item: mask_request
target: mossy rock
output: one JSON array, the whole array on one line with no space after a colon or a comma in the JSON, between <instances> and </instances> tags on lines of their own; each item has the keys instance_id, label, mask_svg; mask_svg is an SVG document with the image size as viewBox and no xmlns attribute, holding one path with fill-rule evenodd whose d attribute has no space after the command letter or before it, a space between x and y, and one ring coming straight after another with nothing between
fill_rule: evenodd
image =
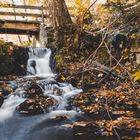
<instances>
[{"instance_id":1,"label":"mossy rock","mask_svg":"<svg viewBox=\"0 0 140 140\"><path fill-rule=\"evenodd\" d=\"M28 48L25 48L14 45L12 42L5 42L1 40L0 41L0 75L26 75L26 70L25 70L28 58Z\"/></svg>"}]
</instances>

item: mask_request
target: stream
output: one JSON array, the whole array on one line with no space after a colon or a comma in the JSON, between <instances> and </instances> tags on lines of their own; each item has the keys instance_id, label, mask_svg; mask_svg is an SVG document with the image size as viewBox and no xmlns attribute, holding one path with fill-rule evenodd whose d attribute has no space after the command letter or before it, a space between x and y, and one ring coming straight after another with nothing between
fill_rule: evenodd
<instances>
[{"instance_id":1,"label":"stream","mask_svg":"<svg viewBox=\"0 0 140 140\"><path fill-rule=\"evenodd\" d=\"M8 82L9 86L13 88L14 92L6 97L3 104L0 109L0 140L40 140L59 140L72 139L72 129L65 127L65 124L75 121L77 116L81 116L81 111L72 107L68 109L68 103L70 99L76 95L81 93L83 91L74 87L68 83L60 83L55 80L56 74L51 71L50 64L51 50L46 48L29 48L29 58L27 64L27 70L29 74L25 77L21 77L17 80L11 81ZM20 113L15 108L22 103L27 100L26 93L24 87L26 87L31 79L35 79L38 84L42 88L43 96L47 96L53 98L57 103L57 107L52 108L47 113L45 109L43 114L29 115L24 115L24 111ZM54 89L59 89L60 94L54 94ZM67 119L55 119L58 117L62 117L67 115Z\"/></svg>"}]
</instances>

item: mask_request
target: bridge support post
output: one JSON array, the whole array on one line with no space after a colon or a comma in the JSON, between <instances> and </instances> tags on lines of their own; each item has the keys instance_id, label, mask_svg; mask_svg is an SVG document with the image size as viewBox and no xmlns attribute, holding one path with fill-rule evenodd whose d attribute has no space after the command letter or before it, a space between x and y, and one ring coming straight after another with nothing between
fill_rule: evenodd
<instances>
[{"instance_id":1,"label":"bridge support post","mask_svg":"<svg viewBox=\"0 0 140 140\"><path fill-rule=\"evenodd\" d=\"M40 26L39 40L41 48L42 47L46 47L48 43L48 39L47 32L45 26L46 28L45 24L41 23Z\"/></svg>"}]
</instances>

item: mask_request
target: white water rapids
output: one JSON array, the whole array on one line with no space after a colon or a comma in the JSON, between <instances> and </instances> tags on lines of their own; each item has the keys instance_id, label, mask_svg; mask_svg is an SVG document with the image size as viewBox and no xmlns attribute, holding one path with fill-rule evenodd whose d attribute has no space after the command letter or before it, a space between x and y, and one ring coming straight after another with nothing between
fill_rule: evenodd
<instances>
[{"instance_id":1,"label":"white water rapids","mask_svg":"<svg viewBox=\"0 0 140 140\"><path fill-rule=\"evenodd\" d=\"M40 135L37 136L31 132L29 131L36 131L34 127L37 127L37 130L39 124L44 122L51 118L54 118L58 116L68 116L69 120L73 120L80 112L77 111L72 109L73 110L67 110L66 107L70 98L82 92L82 91L83 90L74 88L71 84L65 83L59 83L59 87L57 84L49 84L54 78L57 75L52 72L52 71L50 67L50 62L51 50L46 48L30 48L29 51L29 58L27 64L27 70L29 74L25 77L22 78L24 78L43 77L41 80L38 80L38 83L48 83L45 87L43 90L44 94L44 96L46 95L52 97L56 100L57 100L59 104L57 108L49 113L27 117L25 117L19 114L15 111L17 106L26 100L27 99L23 97L24 90L22 87L25 85L18 85L17 86L16 81L12 81L8 84L15 88L14 93L10 95L5 99L3 104L0 109L0 140L27 140L25 139L31 140L33 136L34 138L32 139L37 140L39 136ZM53 136L54 135L50 136L50 131L55 128L53 127L60 127L58 123L57 125L50 127L48 133L45 132L48 138L48 134L50 138L46 140L51 140L55 139L57 140L57 138L52 138ZM61 93L61 95L54 95L53 92L54 88L60 89ZM49 129L45 126L43 123L43 129ZM43 134L42 130L38 130L41 131L39 134ZM46 136L45 138L41 136L40 137L45 140Z\"/></svg>"}]
</instances>

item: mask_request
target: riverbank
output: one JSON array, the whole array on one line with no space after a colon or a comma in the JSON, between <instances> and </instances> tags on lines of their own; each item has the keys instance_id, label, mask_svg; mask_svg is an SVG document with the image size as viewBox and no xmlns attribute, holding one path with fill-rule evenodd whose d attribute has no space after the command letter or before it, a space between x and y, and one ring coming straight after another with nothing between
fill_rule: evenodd
<instances>
[{"instance_id":1,"label":"riverbank","mask_svg":"<svg viewBox=\"0 0 140 140\"><path fill-rule=\"evenodd\" d=\"M140 106L140 89L139 85L134 86L129 83L125 83L121 82L122 83L117 84L112 88L110 88L109 83L99 88L95 88L71 97L68 101L67 109L70 110L74 107L74 110L81 110L82 114L76 117L76 120L73 122L67 122L63 124L63 127L73 130L71 136L75 140L80 139L84 140L85 138L91 140L94 138L101 140L103 139L110 140L117 140L119 136L121 139L126 140L130 139L133 140L137 140L139 133L139 128L140 122L139 118ZM52 98L43 95L42 89L45 83L43 84L37 82L43 78L16 78L16 85L20 85L19 88L23 89L15 92L20 98L20 92L26 90L23 96L28 98L27 100L16 107L16 109L19 113L25 117L40 114L44 114L44 108L48 113L54 109L58 106L58 102ZM16 89L9 86L8 82L3 81L3 85L1 85L2 91L0 97L4 97L5 99ZM61 122L68 119L69 121L69 115L61 113L63 114L56 116L54 115L51 119L56 122L56 121ZM49 82L51 86L54 86L53 95L56 96L62 96L63 94L61 90L55 86L56 84L60 86L59 83L51 81L53 82ZM14 86L15 88L15 83Z\"/></svg>"},{"instance_id":2,"label":"riverbank","mask_svg":"<svg viewBox=\"0 0 140 140\"><path fill-rule=\"evenodd\" d=\"M85 139L91 140L94 138L101 140L103 139L112 140L122 139L125 140L132 139L132 140L136 139L139 135L139 127L140 119L139 121L140 103L139 99L140 94L140 90L139 83L135 83L130 80L127 74L127 70L123 72L123 68L119 67L114 70L115 73L111 73L104 79L106 75L104 72L96 70L97 71L87 71L83 73L81 68L89 56L90 49L87 49L87 51L79 51L79 53L77 48L71 49L66 48L62 48L53 54L53 56L55 59L55 67L53 67L55 72L60 74L51 78L49 77L32 76L30 77L16 76L8 75L0 77L1 81L0 99L1 105L11 96L12 100L16 97L17 102L15 108L17 113L23 116L28 117L41 114L47 114L56 109L62 101L63 97L67 99L67 104L61 104L67 110L58 112L51 118L56 121L60 121L69 120L70 116L74 115L76 120L73 122L68 122L63 124L64 128L72 129L71 137L75 140L80 139L86 140ZM45 61L37 61L41 57L48 52L44 47L45 51L44 52L41 48L38 54L39 49L30 52L34 53L32 55L37 55L37 59L31 58L29 59L35 62L41 62L41 66L45 63L42 67L38 67L38 69L46 67L48 72L49 65L48 67ZM108 56L100 59L100 64L95 61L98 66L108 66L107 60L108 62ZM130 73L136 67L127 67ZM34 67L34 73L37 69L32 63L28 63L32 67ZM79 92L74 87L84 90L79 94ZM78 116L75 116L75 112L80 112L82 113ZM42 58L48 61L50 58L47 54L48 58ZM21 98L27 98L26 100L21 102ZM129 62L121 62L126 65ZM104 82L98 83L103 79ZM26 68L27 61L24 65ZM103 67L105 71L107 67ZM72 86L67 83L72 83ZM44 89L46 94L44 96ZM101 56L99 55L96 60ZM52 97L49 97L51 93ZM72 113L71 110L75 110ZM104 60L106 63L103 64ZM19 54L18 56L22 58ZM51 92L48 90L51 89ZM39 55L43 53L43 55Z\"/></svg>"}]
</instances>

